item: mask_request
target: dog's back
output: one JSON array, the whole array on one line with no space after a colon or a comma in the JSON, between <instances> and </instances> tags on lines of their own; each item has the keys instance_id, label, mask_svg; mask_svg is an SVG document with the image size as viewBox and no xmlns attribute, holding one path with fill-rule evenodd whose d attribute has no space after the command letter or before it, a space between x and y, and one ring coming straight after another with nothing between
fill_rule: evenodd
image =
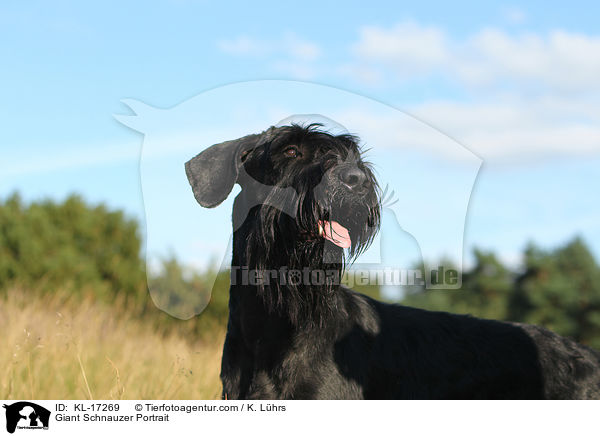
<instances>
[{"instance_id":1,"label":"dog's back","mask_svg":"<svg viewBox=\"0 0 600 436\"><path fill-rule=\"evenodd\" d=\"M537 326L475 318L471 316L429 311L397 305L385 304L343 288L349 304L361 309L356 324L369 320L378 324L377 334L364 334L364 350L357 350L352 358L366 361L354 367L368 368L363 387L364 398L481 399L600 399L600 352L589 348ZM357 378L352 372L352 368L348 368L348 378ZM342 338L336 346L343 347L347 339Z\"/></svg>"}]
</instances>

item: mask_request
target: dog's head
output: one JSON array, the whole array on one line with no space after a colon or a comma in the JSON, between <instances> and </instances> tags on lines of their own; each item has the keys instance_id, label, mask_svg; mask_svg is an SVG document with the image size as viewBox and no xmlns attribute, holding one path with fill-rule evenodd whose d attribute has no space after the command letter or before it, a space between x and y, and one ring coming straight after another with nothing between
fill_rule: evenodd
<instances>
[{"instance_id":1,"label":"dog's head","mask_svg":"<svg viewBox=\"0 0 600 436\"><path fill-rule=\"evenodd\" d=\"M379 188L369 164L363 160L357 138L350 135L332 135L320 129L320 124L312 124L306 127L295 125L271 128L260 134L251 135L235 140L213 145L186 163L186 172L197 201L204 207L215 207L225 200L236 182L243 188L234 207L234 227L239 228L251 216L256 231L248 236L268 250L273 246L297 252L299 247L327 245L332 252L343 255L343 249L349 249L350 256L355 256L368 247L378 229L380 217Z\"/></svg>"}]
</instances>

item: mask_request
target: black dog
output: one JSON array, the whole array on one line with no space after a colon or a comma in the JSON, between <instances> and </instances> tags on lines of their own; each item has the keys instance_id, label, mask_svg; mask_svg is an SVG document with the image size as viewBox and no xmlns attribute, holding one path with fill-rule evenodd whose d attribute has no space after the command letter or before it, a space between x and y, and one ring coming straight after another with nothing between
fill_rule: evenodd
<instances>
[{"instance_id":1,"label":"black dog","mask_svg":"<svg viewBox=\"0 0 600 436\"><path fill-rule=\"evenodd\" d=\"M334 136L320 130L318 125L303 127L292 124L212 146L186 163L186 172L197 201L204 207L215 207L227 197L236 181L243 189L234 201L233 216L234 233L228 328L223 354L222 365L223 399L555 399L600 398L600 353L537 326L478 319L473 317L385 304L338 285L344 266L344 248L352 258L367 247L378 229L380 214L379 189L369 165L362 160L356 138L348 135Z\"/></svg>"}]
</instances>

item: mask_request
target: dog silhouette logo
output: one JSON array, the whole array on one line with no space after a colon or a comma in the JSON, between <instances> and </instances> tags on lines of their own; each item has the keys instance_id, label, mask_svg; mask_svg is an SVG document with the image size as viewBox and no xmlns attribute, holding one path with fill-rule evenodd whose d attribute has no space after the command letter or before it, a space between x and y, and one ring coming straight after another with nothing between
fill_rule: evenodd
<instances>
[{"instance_id":1,"label":"dog silhouette logo","mask_svg":"<svg viewBox=\"0 0 600 436\"><path fill-rule=\"evenodd\" d=\"M482 163L481 158L447 135L408 113L365 97L322 85L300 82L268 80L232 84L206 91L171 108L158 108L133 99L122 100L130 113L114 116L122 124L144 135L140 158L140 172L145 214L146 272L154 271L161 260L155 255L172 249L190 267L199 266L206 271L207 292L197 292L185 283L167 286L163 281L149 279L149 292L157 307L178 319L190 319L204 310L210 300L210 291L222 280L228 280L233 250L232 235L253 207L265 205L294 218L300 193L289 185L274 186L256 179L239 164L249 150L235 147L242 143L250 145L256 140L270 144L284 128L293 124L304 126L321 124L320 130L332 135L355 135L376 173L377 181L383 192L381 226L368 249L351 265L356 269L372 271L395 292L400 284L408 286L416 265L423 265L421 279L426 289L461 289L462 283L464 237L471 195ZM183 163L204 152L206 167L189 168L198 175L196 187L203 209L190 200L190 184ZM329 199L324 184L311 191L319 195L319 206L328 206ZM247 190L257 194L243 197L246 203L235 200L243 189L237 180L243 180ZM357 160L344 155L341 162L349 170ZM342 245L349 244L344 231L338 226ZM237 216L232 229L231 214L235 202ZM223 158L223 151L231 152L230 166ZM202 188L230 194L213 196ZM394 283L404 274L407 283ZM324 226L323 231L334 232L334 226ZM396 279L385 279L388 269Z\"/></svg>"},{"instance_id":2,"label":"dog silhouette logo","mask_svg":"<svg viewBox=\"0 0 600 436\"><path fill-rule=\"evenodd\" d=\"M2 405L6 410L6 428L9 433L14 433L16 429L48 429L51 412L43 407L31 402L22 401L7 405Z\"/></svg>"}]
</instances>

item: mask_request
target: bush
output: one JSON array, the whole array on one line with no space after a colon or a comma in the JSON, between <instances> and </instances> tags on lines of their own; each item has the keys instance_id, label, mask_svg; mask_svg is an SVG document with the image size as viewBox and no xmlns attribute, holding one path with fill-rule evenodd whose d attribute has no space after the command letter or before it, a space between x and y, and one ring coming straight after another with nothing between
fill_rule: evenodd
<instances>
[{"instance_id":1,"label":"bush","mask_svg":"<svg viewBox=\"0 0 600 436\"><path fill-rule=\"evenodd\" d=\"M118 292L139 303L146 297L145 274L140 255L141 243L137 221L127 218L121 211L108 211L104 205L89 207L79 196L72 196L60 204L49 201L35 202L26 207L16 193L0 205L0 289L14 284L49 291L59 287L67 287L76 294L91 289L100 298L111 300Z\"/></svg>"}]
</instances>

